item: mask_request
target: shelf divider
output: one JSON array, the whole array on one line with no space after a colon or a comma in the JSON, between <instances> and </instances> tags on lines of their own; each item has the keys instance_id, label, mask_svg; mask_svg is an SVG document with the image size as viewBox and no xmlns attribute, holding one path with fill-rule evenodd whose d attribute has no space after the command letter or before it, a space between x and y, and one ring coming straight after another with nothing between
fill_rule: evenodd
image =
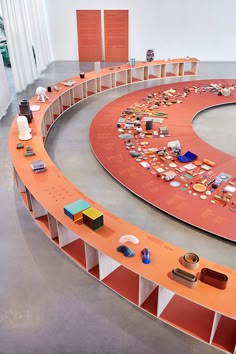
<instances>
[{"instance_id":1,"label":"shelf divider","mask_svg":"<svg viewBox=\"0 0 236 354\"><path fill-rule=\"evenodd\" d=\"M71 231L62 224L61 223L57 221L57 225L58 235L59 243L60 247L62 247L80 238L79 237L79 236ZM56 238L55 236L54 238Z\"/></svg>"},{"instance_id":2,"label":"shelf divider","mask_svg":"<svg viewBox=\"0 0 236 354\"><path fill-rule=\"evenodd\" d=\"M212 341L213 339L218 326L218 324L221 318L221 314L220 314L216 312L215 311L214 320L213 318L213 322L210 338L210 344L212 344Z\"/></svg>"},{"instance_id":3,"label":"shelf divider","mask_svg":"<svg viewBox=\"0 0 236 354\"><path fill-rule=\"evenodd\" d=\"M139 305L140 307L143 303L149 296L154 290L157 286L157 284L156 284L151 281L147 279L142 277L143 276L139 276Z\"/></svg>"},{"instance_id":4,"label":"shelf divider","mask_svg":"<svg viewBox=\"0 0 236 354\"><path fill-rule=\"evenodd\" d=\"M85 249L86 267L87 271L89 271L93 268L99 264L99 260L98 253L97 249L96 249L88 244L86 242L85 245Z\"/></svg>"},{"instance_id":5,"label":"shelf divider","mask_svg":"<svg viewBox=\"0 0 236 354\"><path fill-rule=\"evenodd\" d=\"M100 252L98 252L99 258L99 264L100 276L100 280L102 280L120 266L120 263L119 263L110 257Z\"/></svg>"},{"instance_id":6,"label":"shelf divider","mask_svg":"<svg viewBox=\"0 0 236 354\"><path fill-rule=\"evenodd\" d=\"M34 218L37 218L42 216L47 215L47 212L45 208L36 200L32 194L31 193L31 197L32 209Z\"/></svg>"},{"instance_id":7,"label":"shelf divider","mask_svg":"<svg viewBox=\"0 0 236 354\"><path fill-rule=\"evenodd\" d=\"M174 295L175 293L161 286L159 286L158 297L158 307L157 316L159 317Z\"/></svg>"},{"instance_id":8,"label":"shelf divider","mask_svg":"<svg viewBox=\"0 0 236 354\"><path fill-rule=\"evenodd\" d=\"M17 186L20 193L22 193L26 191L25 188L25 186L19 176L14 167L14 174Z\"/></svg>"},{"instance_id":9,"label":"shelf divider","mask_svg":"<svg viewBox=\"0 0 236 354\"><path fill-rule=\"evenodd\" d=\"M48 220L50 235L51 239L57 238L58 236L57 221L49 212L48 214Z\"/></svg>"}]
</instances>

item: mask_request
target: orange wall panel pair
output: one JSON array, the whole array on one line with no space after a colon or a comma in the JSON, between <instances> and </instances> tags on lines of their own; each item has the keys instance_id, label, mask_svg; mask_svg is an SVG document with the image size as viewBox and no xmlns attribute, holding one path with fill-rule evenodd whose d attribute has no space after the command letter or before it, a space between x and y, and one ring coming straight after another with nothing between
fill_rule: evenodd
<instances>
[{"instance_id":1,"label":"orange wall panel pair","mask_svg":"<svg viewBox=\"0 0 236 354\"><path fill-rule=\"evenodd\" d=\"M86 61L91 62L98 61L102 61L102 42L101 19L101 10L76 10L77 22L78 44L79 55L79 59L81 62ZM104 10L104 27L105 61L116 62L123 62L128 61L128 10Z\"/></svg>"}]
</instances>

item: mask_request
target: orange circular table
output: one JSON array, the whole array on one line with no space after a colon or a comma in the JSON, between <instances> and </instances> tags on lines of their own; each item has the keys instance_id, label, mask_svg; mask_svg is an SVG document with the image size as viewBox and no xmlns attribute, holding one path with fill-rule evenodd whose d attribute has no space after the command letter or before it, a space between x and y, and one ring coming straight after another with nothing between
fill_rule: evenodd
<instances>
[{"instance_id":1,"label":"orange circular table","mask_svg":"<svg viewBox=\"0 0 236 354\"><path fill-rule=\"evenodd\" d=\"M236 238L236 219L234 214L236 202L236 193L232 193L229 202L221 200L223 189L227 185L232 187L236 186L236 158L218 150L205 142L195 133L192 127L192 121L199 112L210 107L235 102L236 98L236 91L232 90L230 97L220 96L209 92L200 94L191 91L186 98L178 97L184 103L174 104L168 107L161 106L156 110L168 115L162 123L154 122L152 131L157 131L162 126L168 126L170 136L162 138L146 137L144 139L136 138L131 139L133 146L126 150L126 141L119 139L117 124L121 115L127 107L148 116L145 112L147 104L139 110L144 103L143 98L150 96L154 93L161 93L172 88L181 93L185 87L193 87L210 86L211 81L193 81L193 82L169 84L137 91L123 96L110 103L97 114L91 125L90 132L90 138L93 151L100 162L113 177L135 194L156 207L185 222L208 232L235 242ZM189 150L198 156L196 164L183 163L174 158L175 167L170 167L173 156L167 148L165 157L156 155L153 151L167 147L169 141L179 140L182 148L182 153ZM171 183L157 177L157 169L176 173L175 181L179 182L179 186L172 187ZM227 174L229 178L221 184L221 186L214 190L209 183L223 173ZM142 155L136 159L130 156L130 150L142 150ZM234 84L235 80L217 80L226 86ZM120 128L124 128L126 123L130 121L131 115L127 115L123 123L119 124ZM211 167L201 162L205 160L215 161L215 165ZM197 185L204 187L204 193L200 193L193 187ZM123 130L127 133L134 133L136 129L130 130L129 126ZM145 131L145 122L142 122L143 133ZM147 162L149 165L148 170L144 168ZM200 168L199 163L206 169ZM224 119L221 124L226 124Z\"/></svg>"}]
</instances>

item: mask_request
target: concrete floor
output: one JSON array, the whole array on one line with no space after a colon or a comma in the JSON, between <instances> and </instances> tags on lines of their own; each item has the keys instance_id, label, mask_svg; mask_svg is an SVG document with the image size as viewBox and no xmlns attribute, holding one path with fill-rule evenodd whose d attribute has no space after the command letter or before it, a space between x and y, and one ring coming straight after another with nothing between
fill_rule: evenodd
<instances>
[{"instance_id":1,"label":"concrete floor","mask_svg":"<svg viewBox=\"0 0 236 354\"><path fill-rule=\"evenodd\" d=\"M14 95L10 69L7 72L12 89L12 103L7 114L0 122L0 158L2 169L0 177L0 195L2 208L0 215L0 354L49 354L118 353L137 354L145 352L149 354L162 354L177 353L200 354L220 353L220 351L181 332L139 310L92 278L74 264L43 234L27 211L15 187L8 149L8 134L11 123L18 109L18 102L23 98L33 97L36 86L47 86L78 74L81 71L89 71L93 69L92 64L80 64L76 62L55 62L49 66L36 83L29 86L25 92ZM174 81L169 79L137 84L121 88L92 97L74 107L59 120L49 134L46 147L51 157L62 171L78 188L114 213L164 240L231 268L236 268L235 245L201 231L175 220L145 203L120 186L99 164L91 151L88 138L89 125L96 112L113 99L128 92L150 86ZM194 128L199 135L213 145L235 156L236 152L235 121L236 106L231 105L226 107L209 110L200 115L194 122ZM200 63L198 79L207 78L234 78L235 63ZM221 125L223 115L228 124ZM218 138L222 133L220 146Z\"/></svg>"}]
</instances>

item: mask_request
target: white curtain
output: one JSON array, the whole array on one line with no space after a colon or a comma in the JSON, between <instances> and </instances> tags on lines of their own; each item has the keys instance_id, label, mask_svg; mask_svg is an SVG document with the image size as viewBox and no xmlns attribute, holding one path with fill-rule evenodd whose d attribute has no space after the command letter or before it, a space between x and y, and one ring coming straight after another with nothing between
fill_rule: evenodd
<instances>
[{"instance_id":1,"label":"white curtain","mask_svg":"<svg viewBox=\"0 0 236 354\"><path fill-rule=\"evenodd\" d=\"M28 84L32 83L38 76L32 49L32 44L30 36L30 31L29 24L27 20L27 10L25 0L1 0L1 3L5 29L12 70L16 91L17 92L21 92L26 88Z\"/></svg>"},{"instance_id":2,"label":"white curtain","mask_svg":"<svg viewBox=\"0 0 236 354\"><path fill-rule=\"evenodd\" d=\"M5 114L8 107L11 102L11 99L8 85L4 67L3 59L1 53L0 56L0 121Z\"/></svg>"},{"instance_id":3,"label":"white curtain","mask_svg":"<svg viewBox=\"0 0 236 354\"><path fill-rule=\"evenodd\" d=\"M8 46L12 69L16 92L21 92L30 84L34 82L38 77L40 72L47 66L50 61L49 48L48 41L46 35L46 29L44 23L44 16L42 0L0 0L1 2L3 16ZM34 46L38 68L36 65L32 47Z\"/></svg>"},{"instance_id":4,"label":"white curtain","mask_svg":"<svg viewBox=\"0 0 236 354\"><path fill-rule=\"evenodd\" d=\"M47 65L51 62L51 58L48 39L44 10L43 4L43 0L26 0L27 2L28 13L29 17L29 21L31 29L32 40L35 52L37 64L37 69L39 73L46 69Z\"/></svg>"}]
</instances>

